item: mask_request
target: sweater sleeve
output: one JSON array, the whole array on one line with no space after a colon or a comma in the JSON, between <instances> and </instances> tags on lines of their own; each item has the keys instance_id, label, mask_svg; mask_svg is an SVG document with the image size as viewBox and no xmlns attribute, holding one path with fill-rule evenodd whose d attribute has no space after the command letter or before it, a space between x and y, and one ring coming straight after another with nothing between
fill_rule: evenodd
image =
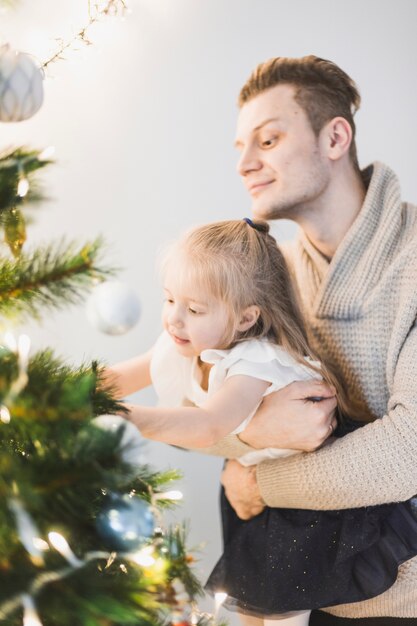
<instances>
[{"instance_id":1,"label":"sweater sleeve","mask_svg":"<svg viewBox=\"0 0 417 626\"><path fill-rule=\"evenodd\" d=\"M236 434L229 434L223 438L213 446L204 448L192 449L197 452L210 455L219 456L230 459L238 458L246 454L255 450L255 449L241 441Z\"/></svg>"},{"instance_id":2,"label":"sweater sleeve","mask_svg":"<svg viewBox=\"0 0 417 626\"><path fill-rule=\"evenodd\" d=\"M257 478L262 496L267 504L272 507L325 510L353 508L406 500L417 494L417 326L413 327L403 345L396 366L386 415L325 447L313 453L305 453L283 459L265 461L258 466Z\"/></svg>"}]
</instances>

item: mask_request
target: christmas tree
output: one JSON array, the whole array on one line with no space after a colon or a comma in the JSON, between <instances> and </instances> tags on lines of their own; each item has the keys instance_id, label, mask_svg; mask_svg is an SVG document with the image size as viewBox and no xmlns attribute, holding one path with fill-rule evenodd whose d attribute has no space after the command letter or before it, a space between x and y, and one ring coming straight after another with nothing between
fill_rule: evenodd
<instances>
[{"instance_id":1,"label":"christmas tree","mask_svg":"<svg viewBox=\"0 0 417 626\"><path fill-rule=\"evenodd\" d=\"M0 153L0 226L4 233L4 245L0 260L0 310L3 336L0 345L0 623L10 626L71 626L156 625L187 621L197 625L213 621L213 616L200 613L195 602L201 588L190 567L191 558L186 551L184 526L164 530L161 511L173 503L174 495L166 490L177 477L175 471L156 472L141 462L142 441L137 430L122 418L123 407L109 386L104 385L103 367L97 362L71 367L49 349L30 355L30 338L22 333L16 338L7 328L79 302L92 286L114 274L102 261L103 247L101 240L78 243L61 240L42 247L31 247L26 232L30 210L45 199L37 181L38 171L53 164L48 151L18 147ZM42 104L42 77L35 61L4 46L0 50L0 122L19 121L32 116ZM91 23L126 3L110 1L90 19ZM59 59L66 47L64 43L52 59ZM83 28L77 39L87 37Z\"/></svg>"}]
</instances>

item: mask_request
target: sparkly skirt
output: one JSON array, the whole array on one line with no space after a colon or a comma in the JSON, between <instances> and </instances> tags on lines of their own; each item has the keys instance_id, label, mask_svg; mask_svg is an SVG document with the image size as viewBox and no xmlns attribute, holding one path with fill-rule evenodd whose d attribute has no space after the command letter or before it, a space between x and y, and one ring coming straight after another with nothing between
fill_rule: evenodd
<instances>
[{"instance_id":1,"label":"sparkly skirt","mask_svg":"<svg viewBox=\"0 0 417 626\"><path fill-rule=\"evenodd\" d=\"M251 615L272 617L301 610L315 609L364 600L381 594L395 582L400 564L417 555L417 513L414 500L400 503L335 511L266 508L261 514L245 522L238 518L222 491L221 500L224 546L224 552L210 576L205 588L211 593L222 591L228 594L224 607Z\"/></svg>"}]
</instances>

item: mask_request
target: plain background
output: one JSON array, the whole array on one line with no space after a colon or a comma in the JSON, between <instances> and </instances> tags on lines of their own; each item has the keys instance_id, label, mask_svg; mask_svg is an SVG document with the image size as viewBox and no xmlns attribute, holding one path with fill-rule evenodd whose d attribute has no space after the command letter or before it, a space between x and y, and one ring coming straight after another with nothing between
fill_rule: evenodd
<instances>
[{"instance_id":1,"label":"plain background","mask_svg":"<svg viewBox=\"0 0 417 626\"><path fill-rule=\"evenodd\" d=\"M334 61L356 80L364 100L357 117L359 159L362 167L377 159L389 164L400 176L404 198L416 201L416 119L417 3L413 0L314 0L130 0L131 14L124 19L109 19L91 30L92 46L77 45L78 51L69 51L62 60L49 67L45 80L45 102L39 113L27 122L0 125L0 146L27 144L38 148L55 145L57 163L42 176L51 201L36 212L36 224L30 228L28 246L64 236L81 241L103 234L109 244L105 261L124 268L119 277L135 289L142 303L142 317L135 329L120 337L105 336L86 321L84 306L46 317L41 325L27 326L35 346L51 345L72 363L97 357L111 364L146 350L160 331L160 309L162 298L154 263L159 250L187 227L212 220L250 216L250 203L235 172L236 155L233 147L237 92L257 63L273 56L300 56L312 53ZM183 471L184 502L176 517L190 520L190 546L203 545L196 568L203 580L221 552L217 498L221 460L184 452L158 444L147 445L147 457L156 468L176 467ZM57 48L56 38L66 39L86 23L87 0L22 0L14 11L0 12L0 39L45 61ZM273 227L279 239L291 237L295 228L286 221ZM132 398L150 405L155 401L152 390ZM212 610L210 599L203 605Z\"/></svg>"}]
</instances>

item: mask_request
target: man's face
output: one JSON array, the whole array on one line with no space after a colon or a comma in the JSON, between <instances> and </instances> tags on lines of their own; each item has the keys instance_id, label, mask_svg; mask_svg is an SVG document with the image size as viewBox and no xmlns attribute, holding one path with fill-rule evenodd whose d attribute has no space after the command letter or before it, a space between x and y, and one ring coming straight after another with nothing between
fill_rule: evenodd
<instances>
[{"instance_id":1,"label":"man's face","mask_svg":"<svg viewBox=\"0 0 417 626\"><path fill-rule=\"evenodd\" d=\"M325 144L320 135L316 137L305 112L294 99L295 89L292 85L283 84L272 88L255 97L241 108L238 119L236 145L241 153L238 165L238 171L253 200L252 209L255 217L266 220L284 218L297 220L300 216L320 206L330 179L330 163L325 155Z\"/></svg>"}]
</instances>

